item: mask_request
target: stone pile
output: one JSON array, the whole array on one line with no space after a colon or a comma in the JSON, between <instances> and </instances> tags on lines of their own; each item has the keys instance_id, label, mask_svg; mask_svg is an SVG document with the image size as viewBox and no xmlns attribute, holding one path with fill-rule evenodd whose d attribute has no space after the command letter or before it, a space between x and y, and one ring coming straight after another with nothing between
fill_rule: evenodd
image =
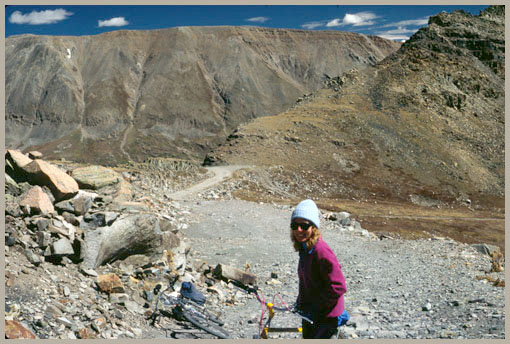
<instances>
[{"instance_id":1,"label":"stone pile","mask_svg":"<svg viewBox=\"0 0 510 344\"><path fill-rule=\"evenodd\" d=\"M207 170L196 163L184 160L164 158L149 158L144 162L140 163L130 162L126 167L130 172L125 172L126 177L141 194L151 194L153 199L158 203L165 204L170 200L169 195L175 192L197 183L208 177Z\"/></svg>"},{"instance_id":2,"label":"stone pile","mask_svg":"<svg viewBox=\"0 0 510 344\"><path fill-rule=\"evenodd\" d=\"M44 161L45 171L60 171L59 178L72 178L79 188L66 194L60 189L58 198L54 187L62 184L55 176L33 179L23 168L33 163L30 156L11 150L6 153L5 324L7 338L105 339L128 338L214 338L172 317L163 317L153 325L152 319L158 288L179 291L182 282L192 282L205 297L207 310L225 320L225 328L236 338L250 338L257 330L261 308L255 298L236 287L234 281L259 285L267 296L279 294L290 304L296 297L296 254L289 246L287 229L291 208L287 206L235 200L231 193L243 185L238 181L228 181L204 193L200 199L181 204L170 200L162 190L163 180L151 180L152 172L126 171L121 173L95 166L65 168ZM343 332L346 338L504 338L504 257L498 256L496 248L485 244L469 246L444 239L409 241L377 236L367 232L348 212L323 213L323 232L327 241L340 256L349 285L348 306L352 319ZM296 319L289 317L289 326L296 325ZM494 258L491 266L488 256ZM215 201L201 200L210 197Z\"/></svg>"},{"instance_id":3,"label":"stone pile","mask_svg":"<svg viewBox=\"0 0 510 344\"><path fill-rule=\"evenodd\" d=\"M68 167L62 162L51 163L43 160L40 154L26 155L14 149L6 152L6 234L5 278L6 282L6 338L108 339L123 338L163 338L170 336L177 338L212 338L208 333L194 333L176 319L165 317L155 324L150 323L156 299L154 288L159 285L164 289L170 285L178 292L183 281L193 282L207 298L208 309L218 315L225 314L225 308L247 301L248 297L229 281L235 279L245 283L254 283L257 276L225 264L212 266L201 260L194 259L194 253L183 234L189 225L192 214L181 204L169 201L167 194L161 191L163 180L153 180L154 170L132 170L119 173L112 169L99 166ZM36 178L24 169L31 164L44 167ZM195 170L196 175L187 177L188 184L204 176ZM74 185L68 191L62 185ZM37 157L36 164L31 157Z\"/></svg>"},{"instance_id":4,"label":"stone pile","mask_svg":"<svg viewBox=\"0 0 510 344\"><path fill-rule=\"evenodd\" d=\"M176 203L168 203L163 207L155 205L150 197L139 197L130 182L131 175L99 166L86 166L67 170L41 159L41 154L32 153L28 156L16 150L6 150L6 208L5 212L6 274L6 318L9 322L7 336L27 338L33 335L39 338L95 338L142 337L141 327L129 326L121 320L126 318L125 312L140 317L145 312L143 294L136 281L146 274L159 277L167 282L170 275L176 278L183 276L189 263L186 258L189 250L180 231L185 225L187 213ZM116 281L111 290L104 287L104 278ZM121 266L110 265L123 261ZM139 320L129 324L137 324Z\"/></svg>"}]
</instances>

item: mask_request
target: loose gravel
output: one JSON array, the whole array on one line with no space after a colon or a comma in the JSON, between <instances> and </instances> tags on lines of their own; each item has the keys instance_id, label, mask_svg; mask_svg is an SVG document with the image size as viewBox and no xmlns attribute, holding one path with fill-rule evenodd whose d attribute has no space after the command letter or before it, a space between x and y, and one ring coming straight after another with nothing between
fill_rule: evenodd
<instances>
[{"instance_id":1,"label":"loose gravel","mask_svg":"<svg viewBox=\"0 0 510 344\"><path fill-rule=\"evenodd\" d=\"M505 338L505 289L494 285L479 276L504 279L503 273L490 273L491 257L478 252L471 246L443 238L412 240L385 238L381 239L363 229L341 226L339 222L322 219L321 226L323 237L337 255L347 282L346 307L352 319L341 329L345 338L410 338L473 338L484 339ZM236 200L190 201L184 203L193 215L192 223L183 231L193 248L192 257L197 263L205 261L211 266L221 263L250 271L257 276L260 289L269 301L278 293L288 305L292 305L297 295L297 268L298 256L291 244L288 228L292 207ZM238 290L228 306L224 304L218 309L226 323L225 328L236 338L251 338L258 333L261 306L253 296ZM285 313L276 315L273 326L297 326L301 321L293 313ZM282 338L298 337L296 334L280 334Z\"/></svg>"}]
</instances>

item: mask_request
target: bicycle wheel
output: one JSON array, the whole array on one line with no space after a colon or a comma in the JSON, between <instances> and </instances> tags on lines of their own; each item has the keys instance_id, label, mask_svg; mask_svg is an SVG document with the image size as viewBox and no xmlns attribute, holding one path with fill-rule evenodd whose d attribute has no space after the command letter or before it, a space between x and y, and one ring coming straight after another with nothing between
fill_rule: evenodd
<instances>
[{"instance_id":1,"label":"bicycle wheel","mask_svg":"<svg viewBox=\"0 0 510 344\"><path fill-rule=\"evenodd\" d=\"M230 339L231 337L229 333L225 330L216 324L209 321L200 316L192 314L187 310L182 310L182 314L186 320L187 320L197 327L201 329L222 339Z\"/></svg>"},{"instance_id":2,"label":"bicycle wheel","mask_svg":"<svg viewBox=\"0 0 510 344\"><path fill-rule=\"evenodd\" d=\"M190 312L197 316L198 316L207 320L209 320L221 326L223 326L223 321L222 321L213 315L209 312L202 306L195 305L194 303L188 303L188 300L186 300L186 304L185 309L190 309Z\"/></svg>"}]
</instances>

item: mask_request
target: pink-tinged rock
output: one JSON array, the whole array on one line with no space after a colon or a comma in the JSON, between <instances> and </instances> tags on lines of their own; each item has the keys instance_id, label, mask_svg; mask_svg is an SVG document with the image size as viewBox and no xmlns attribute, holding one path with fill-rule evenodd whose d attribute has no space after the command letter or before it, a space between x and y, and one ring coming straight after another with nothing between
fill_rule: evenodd
<instances>
[{"instance_id":1,"label":"pink-tinged rock","mask_svg":"<svg viewBox=\"0 0 510 344\"><path fill-rule=\"evenodd\" d=\"M96 335L91 329L87 328L83 328L78 331L78 337L81 339L96 339L97 337Z\"/></svg>"},{"instance_id":2,"label":"pink-tinged rock","mask_svg":"<svg viewBox=\"0 0 510 344\"><path fill-rule=\"evenodd\" d=\"M48 186L52 192L56 201L72 198L78 193L79 189L78 183L69 175L63 170L43 160L37 159L26 165L23 169L27 175L30 183L43 186Z\"/></svg>"},{"instance_id":3,"label":"pink-tinged rock","mask_svg":"<svg viewBox=\"0 0 510 344\"><path fill-rule=\"evenodd\" d=\"M31 331L26 328L20 323L16 321L12 320L5 320L5 335L6 339L36 339L36 337Z\"/></svg>"},{"instance_id":4,"label":"pink-tinged rock","mask_svg":"<svg viewBox=\"0 0 510 344\"><path fill-rule=\"evenodd\" d=\"M7 159L16 167L21 168L27 165L33 161L32 159L31 159L20 151L19 150L15 150L7 149L6 155L6 159Z\"/></svg>"},{"instance_id":5,"label":"pink-tinged rock","mask_svg":"<svg viewBox=\"0 0 510 344\"><path fill-rule=\"evenodd\" d=\"M97 280L97 284L99 288L101 291L109 294L112 293L124 293L125 290L123 285L120 279L116 274L112 273L108 274L98 276Z\"/></svg>"},{"instance_id":6,"label":"pink-tinged rock","mask_svg":"<svg viewBox=\"0 0 510 344\"><path fill-rule=\"evenodd\" d=\"M28 205L31 209L31 213L40 213L45 214L54 213L54 208L52 203L48 195L43 191L41 187L35 186L29 190L24 198L20 203L21 207Z\"/></svg>"}]
</instances>

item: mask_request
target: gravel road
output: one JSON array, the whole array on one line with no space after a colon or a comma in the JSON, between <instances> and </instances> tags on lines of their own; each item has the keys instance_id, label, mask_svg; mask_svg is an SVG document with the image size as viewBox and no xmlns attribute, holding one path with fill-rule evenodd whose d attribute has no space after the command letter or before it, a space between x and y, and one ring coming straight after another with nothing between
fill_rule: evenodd
<instances>
[{"instance_id":1,"label":"gravel road","mask_svg":"<svg viewBox=\"0 0 510 344\"><path fill-rule=\"evenodd\" d=\"M174 200L188 200L194 197L198 193L211 187L231 177L234 171L247 167L248 166L234 165L227 166L221 166L207 167L208 172L211 174L211 177L206 179L199 183L188 188L174 193L170 195L170 198Z\"/></svg>"},{"instance_id":2,"label":"gravel road","mask_svg":"<svg viewBox=\"0 0 510 344\"><path fill-rule=\"evenodd\" d=\"M347 281L346 307L352 318L343 331L346 338L477 338L485 339L505 338L505 297L504 288L495 286L486 279L476 279L481 276L504 279L503 273L489 273L491 261L489 256L479 253L469 245L442 238L414 240L380 239L364 230L342 227L339 222L322 219L321 226L324 240L331 246L338 258ZM221 263L243 269L249 265L249 271L257 276L259 286L268 299L279 293L288 304L293 304L297 294L297 265L298 257L291 245L288 226L292 207L235 200L223 201L188 200L181 203L191 211L192 223L183 231L193 249L192 258L198 262L205 261L212 266ZM230 306L220 305L218 309L226 321L225 328L231 332L235 338L250 338L257 333L261 310L260 305L254 297L230 286L235 297ZM299 323L299 319L291 313L278 315L274 321L275 326L291 326ZM296 335L282 334L285 339Z\"/></svg>"}]
</instances>

